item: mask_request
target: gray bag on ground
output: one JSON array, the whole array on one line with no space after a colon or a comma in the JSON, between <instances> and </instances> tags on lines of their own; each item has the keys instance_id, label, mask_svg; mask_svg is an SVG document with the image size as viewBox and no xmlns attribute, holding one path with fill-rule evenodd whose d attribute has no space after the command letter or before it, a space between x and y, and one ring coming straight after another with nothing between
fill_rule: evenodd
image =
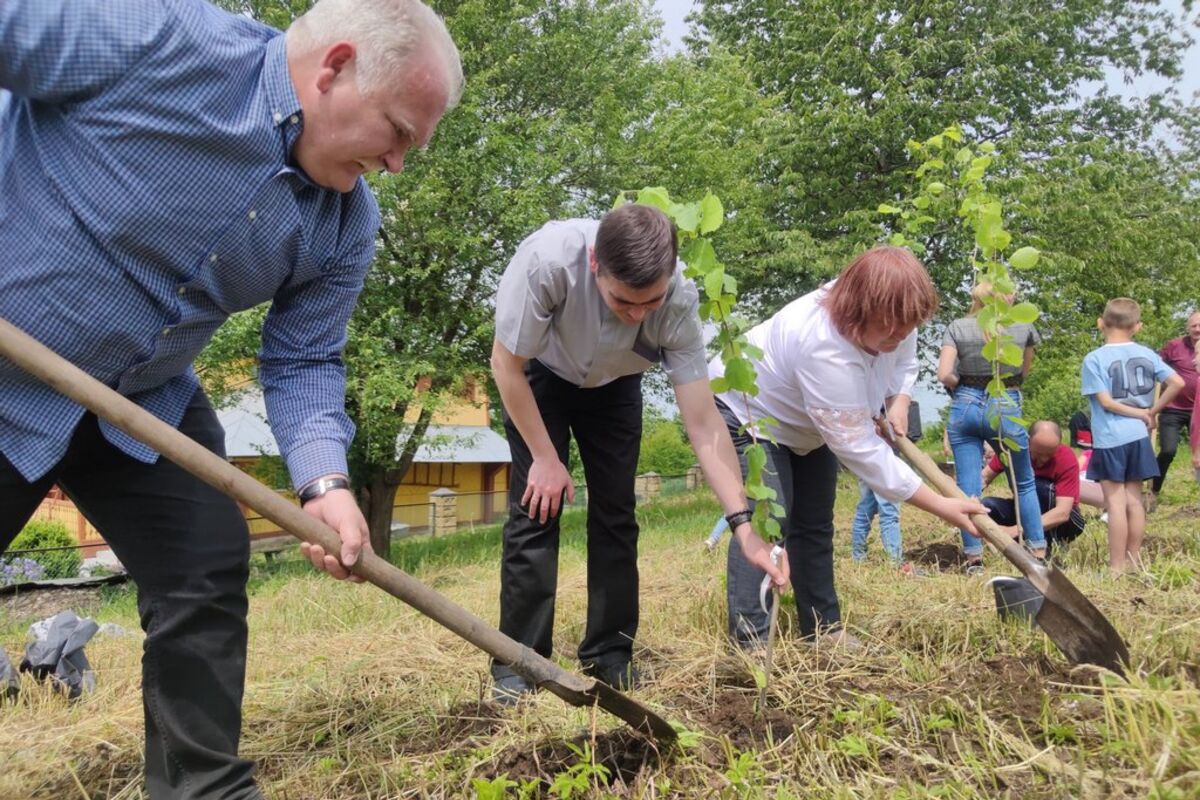
<instances>
[{"instance_id":1,"label":"gray bag on ground","mask_svg":"<svg viewBox=\"0 0 1200 800\"><path fill-rule=\"evenodd\" d=\"M0 648L0 701L6 697L11 698L17 695L19 688L19 680L17 670L15 669L4 651Z\"/></svg>"},{"instance_id":2,"label":"gray bag on ground","mask_svg":"<svg viewBox=\"0 0 1200 800\"><path fill-rule=\"evenodd\" d=\"M67 692L69 699L75 699L85 691L92 691L95 687L95 678L84 652L84 645L95 635L99 626L89 618L80 619L72 611L65 611L51 618L32 625L30 631L35 640L27 645L20 669L31 673L40 680L52 675L57 686Z\"/></svg>"}]
</instances>

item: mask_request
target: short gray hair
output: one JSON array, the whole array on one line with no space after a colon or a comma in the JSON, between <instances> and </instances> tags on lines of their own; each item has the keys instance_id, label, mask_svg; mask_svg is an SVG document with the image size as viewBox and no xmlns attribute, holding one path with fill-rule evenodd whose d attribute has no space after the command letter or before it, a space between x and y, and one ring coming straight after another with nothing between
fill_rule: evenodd
<instances>
[{"instance_id":1,"label":"short gray hair","mask_svg":"<svg viewBox=\"0 0 1200 800\"><path fill-rule=\"evenodd\" d=\"M357 49L356 69L359 91L366 92L379 87L397 75L407 59L427 51L441 67L447 93L447 112L458 104L465 85L459 53L442 19L428 6L418 0L318 0L309 11L294 21L287 31L288 43L299 48L314 49L344 40L353 43Z\"/></svg>"}]
</instances>

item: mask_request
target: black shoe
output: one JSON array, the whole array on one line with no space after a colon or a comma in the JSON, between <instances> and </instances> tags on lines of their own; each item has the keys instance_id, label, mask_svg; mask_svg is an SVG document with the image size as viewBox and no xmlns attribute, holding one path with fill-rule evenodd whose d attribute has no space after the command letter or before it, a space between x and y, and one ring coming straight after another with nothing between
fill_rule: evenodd
<instances>
[{"instance_id":1,"label":"black shoe","mask_svg":"<svg viewBox=\"0 0 1200 800\"><path fill-rule=\"evenodd\" d=\"M637 687L640 683L640 674L636 667L630 662L615 662L611 664L583 664L583 672L602 681L610 686L621 691L625 691Z\"/></svg>"},{"instance_id":2,"label":"black shoe","mask_svg":"<svg viewBox=\"0 0 1200 800\"><path fill-rule=\"evenodd\" d=\"M492 691L492 700L500 706L514 706L524 698L531 695L535 688L523 677L515 674L494 679L494 685Z\"/></svg>"}]
</instances>

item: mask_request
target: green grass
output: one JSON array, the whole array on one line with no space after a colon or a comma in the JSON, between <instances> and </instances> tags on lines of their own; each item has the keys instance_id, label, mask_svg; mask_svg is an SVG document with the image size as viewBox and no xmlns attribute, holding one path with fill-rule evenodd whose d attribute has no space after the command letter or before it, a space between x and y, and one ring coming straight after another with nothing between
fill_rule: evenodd
<instances>
[{"instance_id":1,"label":"green grass","mask_svg":"<svg viewBox=\"0 0 1200 800\"><path fill-rule=\"evenodd\" d=\"M1126 679L1070 666L1039 631L998 620L984 581L950 573L904 580L886 565L873 532L868 564L849 560L849 522L857 495L851 476L843 476L837 507L836 570L844 618L869 645L863 653L815 648L792 637L786 619L775 657L767 705L759 708L755 677L762 665L724 645L724 555L701 547L718 509L705 492L660 500L640 508L642 616L637 655L647 681L634 695L686 728L685 747L659 754L605 714L572 708L545 692L511 712L487 703L487 657L380 591L318 578L298 557L254 562L251 581L251 632L242 750L261 764L260 782L269 798L487 797L904 798L1200 798L1200 499L1185 462L1174 467L1160 509L1150 518L1145 571L1131 577L1109 577L1103 526L1094 519L1066 556L1067 574L1115 624L1129 643L1134 665ZM17 703L0 708L0 752L6 753L0 797L140 798L139 638L97 640L87 648L98 675L98 692L73 706L27 681ZM392 549L396 563L485 619L495 621L501 534L493 527L443 537L405 539ZM582 635L585 599L585 517L575 510L565 517L554 655L567 666ZM917 510L903 510L906 549L956 539L947 527ZM98 619L136 628L133 591L115 588L85 610ZM11 656L19 652L25 621L0 611L0 640ZM1001 558L990 554L989 574L1015 574Z\"/></svg>"}]
</instances>

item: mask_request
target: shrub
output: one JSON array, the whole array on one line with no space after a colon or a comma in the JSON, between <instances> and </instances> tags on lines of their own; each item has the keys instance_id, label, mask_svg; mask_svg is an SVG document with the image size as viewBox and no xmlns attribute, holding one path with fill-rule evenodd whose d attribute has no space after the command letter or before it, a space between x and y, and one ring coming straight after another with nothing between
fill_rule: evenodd
<instances>
[{"instance_id":1,"label":"shrub","mask_svg":"<svg viewBox=\"0 0 1200 800\"><path fill-rule=\"evenodd\" d=\"M29 522L8 547L9 552L50 548L71 547L72 549L53 550L48 552L37 552L21 554L25 557L41 564L45 571L45 578L69 578L77 575L82 562L81 552L73 547L78 543L62 523L42 520L34 520Z\"/></svg>"}]
</instances>

